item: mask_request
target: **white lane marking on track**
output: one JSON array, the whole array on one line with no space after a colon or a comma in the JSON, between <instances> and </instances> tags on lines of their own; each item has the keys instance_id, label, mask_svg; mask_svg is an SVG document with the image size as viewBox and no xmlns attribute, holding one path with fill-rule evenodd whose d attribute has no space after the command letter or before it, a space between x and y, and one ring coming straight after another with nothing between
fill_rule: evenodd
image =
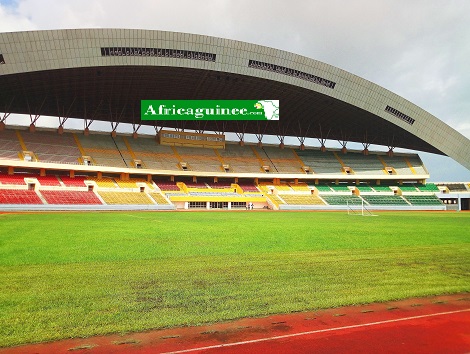
<instances>
[{"instance_id":1,"label":"white lane marking on track","mask_svg":"<svg viewBox=\"0 0 470 354\"><path fill-rule=\"evenodd\" d=\"M301 336L319 333L334 331L339 331L339 330L356 328L372 326L383 324L392 323L416 319L446 315L459 313L466 312L470 311L470 309L464 309L460 310L430 314L414 316L396 319L380 321L362 324L331 328L326 329L309 331L290 334L257 339L245 341L202 347L195 348L177 351L167 352L161 354L175 354L192 352L202 350L206 350L248 344L274 340Z\"/></svg>"}]
</instances>

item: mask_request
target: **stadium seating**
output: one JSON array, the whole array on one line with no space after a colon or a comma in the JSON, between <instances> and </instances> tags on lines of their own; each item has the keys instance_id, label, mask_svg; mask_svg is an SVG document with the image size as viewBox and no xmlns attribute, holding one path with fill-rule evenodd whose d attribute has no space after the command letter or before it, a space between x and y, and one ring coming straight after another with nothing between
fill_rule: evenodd
<instances>
[{"instance_id":1,"label":"stadium seating","mask_svg":"<svg viewBox=\"0 0 470 354\"><path fill-rule=\"evenodd\" d=\"M392 189L387 185L373 185L372 188L373 188L375 192L392 192Z\"/></svg>"},{"instance_id":2,"label":"stadium seating","mask_svg":"<svg viewBox=\"0 0 470 354\"><path fill-rule=\"evenodd\" d=\"M218 175L207 177L199 174L180 176L175 172L170 172L178 182L169 182L170 178L155 173L154 182L147 182L148 171L142 171L142 179L133 171L129 180L121 180L122 173L104 169L100 172L95 168L90 177L81 175L71 179L68 175L69 166L66 171L50 170L33 164L14 169L7 164L1 165L0 188L26 188L25 178L38 180L36 203L63 204L79 204L98 203L129 205L148 204L167 204L170 197L181 205L186 201L183 196L193 203L204 202L204 196L210 201L219 199L224 202L245 197L267 198L275 205L314 205L318 204L339 205L362 202L362 198L351 195L351 189L357 188L366 202L375 205L441 205L440 201L428 196L440 192L435 183L420 184L421 177L410 178L411 175L428 173L417 154L396 154L392 157L382 153L365 155L356 151L349 151L345 154L331 151L322 152L318 149L298 150L268 145L261 146L250 144L244 146L228 142L225 149L159 145L154 138L144 137L135 138L97 133L89 135L66 133L60 135L54 131L37 131L32 133L26 130L16 131L7 129L0 132L0 157L21 160L22 150L32 151L39 162L49 162L75 164L81 156L90 156L93 164L119 168L136 167L175 171L183 169L185 162L188 171L226 173L256 173L258 176L240 175L237 188L234 175ZM312 173L320 175L315 178L317 184L303 180L299 175L305 173L303 166L309 166ZM389 181L376 176L384 173L384 166L393 167L392 173L400 176ZM451 191L469 191L465 184L448 184L439 184ZM355 175L371 175L367 178L344 177L344 166L350 167ZM294 174L292 178L268 176L272 173ZM85 192L88 181L93 182L95 192ZM150 193L137 191L144 183ZM400 188L403 196L394 195L394 188ZM83 197L92 195L96 197L92 202ZM256 177L261 180L257 186L253 181ZM320 197L309 194L314 190ZM321 176L322 173L337 176ZM0 194L12 194L2 190ZM373 184L379 179L381 185ZM196 175L198 182L192 182ZM154 189L156 184L161 192ZM217 176L219 182L213 182ZM13 175L6 174L15 171ZM267 173L266 177L259 175ZM140 165L136 166L137 159Z\"/></svg>"},{"instance_id":3,"label":"stadium seating","mask_svg":"<svg viewBox=\"0 0 470 354\"><path fill-rule=\"evenodd\" d=\"M39 197L34 190L16 190L2 189L0 192L0 204L43 204L42 200Z\"/></svg>"},{"instance_id":4,"label":"stadium seating","mask_svg":"<svg viewBox=\"0 0 470 354\"><path fill-rule=\"evenodd\" d=\"M262 168L262 163L258 157L257 157L256 153L260 153L264 154L266 159L268 159L263 151L258 151L261 149L252 149L251 146L240 146L236 144L232 144L228 143L225 149L217 150L222 159L224 163L230 165L230 172L249 173L257 173L264 172Z\"/></svg>"},{"instance_id":5,"label":"stadium seating","mask_svg":"<svg viewBox=\"0 0 470 354\"><path fill-rule=\"evenodd\" d=\"M384 175L384 167L379 159L376 154L364 155L360 152L350 152L350 151L346 154L341 154L339 155L345 166L352 168L355 174L360 175Z\"/></svg>"},{"instance_id":6,"label":"stadium seating","mask_svg":"<svg viewBox=\"0 0 470 354\"><path fill-rule=\"evenodd\" d=\"M388 167L393 167L397 175L404 175L423 174L427 174L424 168L422 162L418 155L409 155L407 157L400 155L395 155L391 157L387 155L381 155L381 158Z\"/></svg>"},{"instance_id":7,"label":"stadium seating","mask_svg":"<svg viewBox=\"0 0 470 354\"><path fill-rule=\"evenodd\" d=\"M359 197L351 195L334 195L328 194L330 195L323 195L321 196L323 200L330 205L361 205L363 200Z\"/></svg>"},{"instance_id":8,"label":"stadium seating","mask_svg":"<svg viewBox=\"0 0 470 354\"><path fill-rule=\"evenodd\" d=\"M149 183L144 179L133 178L125 181L120 179L115 179L115 181L120 188L127 188L127 189L131 188L133 189L138 188L140 187L136 184L138 183L142 183L146 185L150 188L153 188L153 185Z\"/></svg>"},{"instance_id":9,"label":"stadium seating","mask_svg":"<svg viewBox=\"0 0 470 354\"><path fill-rule=\"evenodd\" d=\"M191 182L187 181L185 183L187 187L187 188L200 189L207 189L209 188L207 184L202 182Z\"/></svg>"},{"instance_id":10,"label":"stadium seating","mask_svg":"<svg viewBox=\"0 0 470 354\"><path fill-rule=\"evenodd\" d=\"M80 151L71 133L65 133L60 136L57 132L39 131L32 133L28 131L21 131L20 134L28 151L32 151L40 162L65 163L75 164L79 162L79 158L81 155Z\"/></svg>"},{"instance_id":11,"label":"stadium seating","mask_svg":"<svg viewBox=\"0 0 470 354\"><path fill-rule=\"evenodd\" d=\"M329 185L331 189L335 192L351 192L348 185L346 184L339 184L337 185L332 183L332 184Z\"/></svg>"},{"instance_id":12,"label":"stadium seating","mask_svg":"<svg viewBox=\"0 0 470 354\"><path fill-rule=\"evenodd\" d=\"M409 205L401 196L389 195L390 196L380 195L365 195L361 197L369 204L372 205L406 205L404 206Z\"/></svg>"},{"instance_id":13,"label":"stadium seating","mask_svg":"<svg viewBox=\"0 0 470 354\"><path fill-rule=\"evenodd\" d=\"M259 182L258 185L261 191L267 194L268 193L270 189L276 189L277 191L288 192L292 192L292 188L286 183L279 184L275 184L270 182Z\"/></svg>"},{"instance_id":14,"label":"stadium seating","mask_svg":"<svg viewBox=\"0 0 470 354\"><path fill-rule=\"evenodd\" d=\"M150 192L149 195L156 203L161 205L162 204L169 204L168 202L160 193L156 192Z\"/></svg>"},{"instance_id":15,"label":"stadium seating","mask_svg":"<svg viewBox=\"0 0 470 354\"><path fill-rule=\"evenodd\" d=\"M447 187L450 192L466 192L467 190L467 188L465 184L463 183L446 183L442 184L437 184L440 186ZM470 188L470 183L468 186L469 190Z\"/></svg>"},{"instance_id":16,"label":"stadium seating","mask_svg":"<svg viewBox=\"0 0 470 354\"><path fill-rule=\"evenodd\" d=\"M305 173L302 169L303 165L296 156L293 150L289 148L281 149L278 147L263 147L264 152L267 157L272 164L273 168L272 172L287 173Z\"/></svg>"},{"instance_id":17,"label":"stadium seating","mask_svg":"<svg viewBox=\"0 0 470 354\"><path fill-rule=\"evenodd\" d=\"M313 172L318 173L340 173L342 170L342 166L331 151L327 151L323 152L319 150L295 150L300 159L304 162L305 165L310 167Z\"/></svg>"},{"instance_id":18,"label":"stadium seating","mask_svg":"<svg viewBox=\"0 0 470 354\"><path fill-rule=\"evenodd\" d=\"M259 190L254 184L242 183L239 182L238 184L243 191L244 193L251 192L259 192Z\"/></svg>"},{"instance_id":19,"label":"stadium seating","mask_svg":"<svg viewBox=\"0 0 470 354\"><path fill-rule=\"evenodd\" d=\"M86 186L84 182L84 181L86 178L87 177L81 176L76 176L73 178L72 178L68 176L59 176L60 179L66 187L84 187Z\"/></svg>"},{"instance_id":20,"label":"stadium seating","mask_svg":"<svg viewBox=\"0 0 470 354\"><path fill-rule=\"evenodd\" d=\"M361 192L373 192L373 190L368 184L362 183L358 185L356 185L356 188Z\"/></svg>"},{"instance_id":21,"label":"stadium seating","mask_svg":"<svg viewBox=\"0 0 470 354\"><path fill-rule=\"evenodd\" d=\"M415 172L415 173L420 174L428 174L428 173L424 167L424 166L421 159L420 158L417 154L406 157L404 157L405 161L407 161L411 166Z\"/></svg>"},{"instance_id":22,"label":"stadium seating","mask_svg":"<svg viewBox=\"0 0 470 354\"><path fill-rule=\"evenodd\" d=\"M410 196L412 195L408 195L404 198L413 205L428 206L435 205L439 205L439 206L443 204L439 198L434 195L430 195L424 196L416 195Z\"/></svg>"},{"instance_id":23,"label":"stadium seating","mask_svg":"<svg viewBox=\"0 0 470 354\"><path fill-rule=\"evenodd\" d=\"M36 178L41 186L61 186L61 185L57 177L55 176L39 176L31 175L32 178Z\"/></svg>"},{"instance_id":24,"label":"stadium seating","mask_svg":"<svg viewBox=\"0 0 470 354\"><path fill-rule=\"evenodd\" d=\"M293 183L289 183L290 188L294 191L301 192L310 192L310 190L309 186L305 183L299 183L297 184Z\"/></svg>"},{"instance_id":25,"label":"stadium seating","mask_svg":"<svg viewBox=\"0 0 470 354\"><path fill-rule=\"evenodd\" d=\"M25 185L25 178L33 178L37 180L41 186L60 186L60 183L56 176L38 176L40 175L21 173L23 174L16 174L12 175L0 174L0 183L4 184L21 185Z\"/></svg>"},{"instance_id":26,"label":"stadium seating","mask_svg":"<svg viewBox=\"0 0 470 354\"><path fill-rule=\"evenodd\" d=\"M419 184L415 186L422 192L439 192L439 188L433 183L429 183L425 184Z\"/></svg>"},{"instance_id":27,"label":"stadium seating","mask_svg":"<svg viewBox=\"0 0 470 354\"><path fill-rule=\"evenodd\" d=\"M220 182L211 182L207 183L208 187L214 189L232 189L232 183L228 182L222 182L218 181Z\"/></svg>"},{"instance_id":28,"label":"stadium seating","mask_svg":"<svg viewBox=\"0 0 470 354\"><path fill-rule=\"evenodd\" d=\"M95 194L96 193L85 191L51 190L41 190L40 192L48 204L64 204L85 205L102 204Z\"/></svg>"},{"instance_id":29,"label":"stadium seating","mask_svg":"<svg viewBox=\"0 0 470 354\"><path fill-rule=\"evenodd\" d=\"M189 166L189 170L195 171L220 172L223 170L221 162L214 149L207 148L185 147L178 147L180 146L174 148L181 161L186 162Z\"/></svg>"},{"instance_id":30,"label":"stadium seating","mask_svg":"<svg viewBox=\"0 0 470 354\"><path fill-rule=\"evenodd\" d=\"M0 132L0 159L20 160L19 153L23 150L18 139L16 135L16 131L12 130L4 130Z\"/></svg>"},{"instance_id":31,"label":"stadium seating","mask_svg":"<svg viewBox=\"0 0 470 354\"><path fill-rule=\"evenodd\" d=\"M117 184L116 183L113 178L109 178L105 177L101 178L93 177L87 177L86 180L93 181L96 183L98 187L105 188L118 188Z\"/></svg>"},{"instance_id":32,"label":"stadium seating","mask_svg":"<svg viewBox=\"0 0 470 354\"><path fill-rule=\"evenodd\" d=\"M279 196L284 200L285 204L296 205L322 205L326 204L318 197L310 194L283 194Z\"/></svg>"},{"instance_id":33,"label":"stadium seating","mask_svg":"<svg viewBox=\"0 0 470 354\"><path fill-rule=\"evenodd\" d=\"M134 158L142 161L142 168L165 170L179 170L179 159L170 146L168 146L157 144L154 138L139 137L138 139L126 138L126 140L134 156ZM118 147L122 150L126 149L128 151L127 147L125 143L124 137L116 137L115 140Z\"/></svg>"},{"instance_id":34,"label":"stadium seating","mask_svg":"<svg viewBox=\"0 0 470 354\"><path fill-rule=\"evenodd\" d=\"M320 192L332 192L333 190L326 184L320 184L316 185L312 184L307 185L311 188L315 188Z\"/></svg>"},{"instance_id":35,"label":"stadium seating","mask_svg":"<svg viewBox=\"0 0 470 354\"><path fill-rule=\"evenodd\" d=\"M0 182L1 184L10 185L24 185L26 184L24 180L25 176L26 178L28 176L24 174L16 174L12 175L4 174L0 174Z\"/></svg>"},{"instance_id":36,"label":"stadium seating","mask_svg":"<svg viewBox=\"0 0 470 354\"><path fill-rule=\"evenodd\" d=\"M99 196L103 199L106 204L111 205L147 205L154 204L152 200L148 197L146 193L136 192L116 192L102 191L98 191Z\"/></svg>"},{"instance_id":37,"label":"stadium seating","mask_svg":"<svg viewBox=\"0 0 470 354\"><path fill-rule=\"evenodd\" d=\"M82 135L77 135L78 139L85 155L86 156L90 156L94 164L98 165L124 168L129 167L128 162L130 159L130 153L126 150L119 151L112 137L109 135L98 134Z\"/></svg>"},{"instance_id":38,"label":"stadium seating","mask_svg":"<svg viewBox=\"0 0 470 354\"><path fill-rule=\"evenodd\" d=\"M266 194L266 196L278 209L280 204L287 204L277 195L271 194Z\"/></svg>"},{"instance_id":39,"label":"stadium seating","mask_svg":"<svg viewBox=\"0 0 470 354\"><path fill-rule=\"evenodd\" d=\"M177 191L177 192L181 191L179 187L176 183L177 182L170 182L154 181L158 188L163 191Z\"/></svg>"},{"instance_id":40,"label":"stadium seating","mask_svg":"<svg viewBox=\"0 0 470 354\"><path fill-rule=\"evenodd\" d=\"M417 188L413 185L405 184L398 186L401 190L403 192L417 192Z\"/></svg>"}]
</instances>

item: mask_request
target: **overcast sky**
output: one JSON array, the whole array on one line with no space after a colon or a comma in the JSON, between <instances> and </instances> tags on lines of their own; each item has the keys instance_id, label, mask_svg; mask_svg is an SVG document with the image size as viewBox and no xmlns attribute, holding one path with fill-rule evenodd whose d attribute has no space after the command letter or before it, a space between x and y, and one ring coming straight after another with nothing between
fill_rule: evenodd
<instances>
[{"instance_id":1,"label":"overcast sky","mask_svg":"<svg viewBox=\"0 0 470 354\"><path fill-rule=\"evenodd\" d=\"M132 28L177 31L208 35L244 41L289 51L331 64L371 81L392 91L423 108L466 136L470 137L470 0L324 0L203 0L170 0L166 1L150 0L0 0L0 32L68 28ZM420 153L434 181L470 181L470 172L449 158Z\"/></svg>"}]
</instances>

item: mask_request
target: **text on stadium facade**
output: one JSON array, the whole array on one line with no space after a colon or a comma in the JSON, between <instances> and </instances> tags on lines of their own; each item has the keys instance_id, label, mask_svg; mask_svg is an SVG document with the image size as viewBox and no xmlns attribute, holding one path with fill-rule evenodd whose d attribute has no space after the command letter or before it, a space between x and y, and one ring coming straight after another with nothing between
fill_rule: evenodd
<instances>
[{"instance_id":1,"label":"text on stadium facade","mask_svg":"<svg viewBox=\"0 0 470 354\"><path fill-rule=\"evenodd\" d=\"M254 60L249 60L248 67L269 71L278 73L298 78L318 84L329 88L334 89L336 84L335 82L326 79L310 74L297 70L277 65L258 61Z\"/></svg>"},{"instance_id":2,"label":"text on stadium facade","mask_svg":"<svg viewBox=\"0 0 470 354\"><path fill-rule=\"evenodd\" d=\"M414 124L415 120L409 116L387 105L385 109L385 111L399 118L409 124L412 125Z\"/></svg>"},{"instance_id":3,"label":"text on stadium facade","mask_svg":"<svg viewBox=\"0 0 470 354\"><path fill-rule=\"evenodd\" d=\"M215 62L216 60L216 54L212 53L201 52L175 49L153 48L122 47L101 47L101 56L132 56L155 57L172 58L187 59L208 61Z\"/></svg>"}]
</instances>

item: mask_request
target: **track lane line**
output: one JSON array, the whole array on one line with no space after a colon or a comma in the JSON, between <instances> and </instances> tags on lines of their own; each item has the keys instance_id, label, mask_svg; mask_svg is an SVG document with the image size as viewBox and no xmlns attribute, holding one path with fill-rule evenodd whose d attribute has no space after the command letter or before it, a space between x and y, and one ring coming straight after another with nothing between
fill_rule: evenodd
<instances>
[{"instance_id":1,"label":"track lane line","mask_svg":"<svg viewBox=\"0 0 470 354\"><path fill-rule=\"evenodd\" d=\"M379 321L361 324L338 327L302 332L283 335L250 340L209 346L188 349L161 353L164 354L176 354L193 352L197 351L221 348L249 344L282 339L303 336L313 334L357 328L374 326L383 324L400 322L424 318L447 315L465 312L469 312L470 308L468 309L458 310L454 311L442 312L432 314L420 315L395 319Z\"/></svg>"}]
</instances>

